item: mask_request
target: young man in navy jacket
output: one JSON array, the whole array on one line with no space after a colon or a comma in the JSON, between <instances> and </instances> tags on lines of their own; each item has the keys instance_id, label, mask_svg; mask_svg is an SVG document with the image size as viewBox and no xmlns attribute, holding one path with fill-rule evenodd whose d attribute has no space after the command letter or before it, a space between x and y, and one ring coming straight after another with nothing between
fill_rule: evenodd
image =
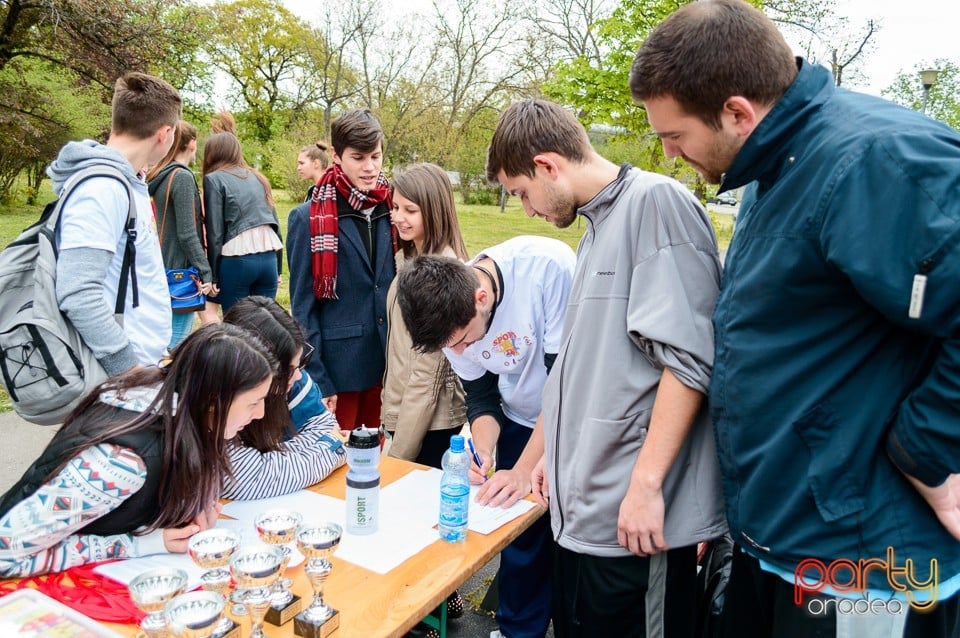
<instances>
[{"instance_id":1,"label":"young man in navy jacket","mask_svg":"<svg viewBox=\"0 0 960 638\"><path fill-rule=\"evenodd\" d=\"M934 120L886 101L835 87L830 71L797 58L769 18L740 0L708 0L684 6L651 32L636 56L629 83L669 157L681 156L722 191L747 186L713 318L717 345L710 395L731 535L738 545L724 603L729 636L789 636L953 637L960 634L960 493L960 249L960 134Z\"/></svg>"},{"instance_id":2,"label":"young man in navy jacket","mask_svg":"<svg viewBox=\"0 0 960 638\"><path fill-rule=\"evenodd\" d=\"M379 428L381 383L385 367L386 331L386 295L396 270L390 220L390 188L382 172L384 136L380 124L369 109L355 109L336 118L331 125L331 146L333 162L317 183L311 201L298 206L289 214L287 239L292 314L304 326L308 340L317 352L306 369L319 385L328 408L336 414L340 427L346 431L362 425Z\"/></svg>"}]
</instances>

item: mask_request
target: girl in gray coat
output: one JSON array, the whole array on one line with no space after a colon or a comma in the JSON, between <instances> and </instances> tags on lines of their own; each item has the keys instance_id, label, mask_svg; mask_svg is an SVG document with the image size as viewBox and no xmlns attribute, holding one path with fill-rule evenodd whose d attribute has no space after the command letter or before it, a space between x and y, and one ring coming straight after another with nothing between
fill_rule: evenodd
<instances>
[{"instance_id":1,"label":"girl in gray coat","mask_svg":"<svg viewBox=\"0 0 960 638\"><path fill-rule=\"evenodd\" d=\"M195 159L197 147L197 128L182 119L174 130L174 141L166 156L147 175L149 192L154 202L162 256L165 268L176 269L194 267L198 270L201 282L200 288L203 295L211 292L212 271L207 257L203 227L203 210L196 178L189 167ZM196 312L179 313L173 312L172 317L172 336L168 347L172 348L182 342L191 332L195 322Z\"/></svg>"}]
</instances>

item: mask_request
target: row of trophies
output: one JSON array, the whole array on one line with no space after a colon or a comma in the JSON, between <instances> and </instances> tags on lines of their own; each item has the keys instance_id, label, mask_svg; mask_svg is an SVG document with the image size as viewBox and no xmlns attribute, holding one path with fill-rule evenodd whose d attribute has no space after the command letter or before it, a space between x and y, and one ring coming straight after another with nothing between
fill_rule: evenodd
<instances>
[{"instance_id":1,"label":"row of trophies","mask_svg":"<svg viewBox=\"0 0 960 638\"><path fill-rule=\"evenodd\" d=\"M232 579L237 585L229 600L235 603L230 612L235 616L250 615L251 638L264 638L263 625L265 620L277 625L287 622L294 613L294 633L304 638L325 638L339 626L339 613L324 603L322 595L323 585L333 567L328 559L340 543L343 529L335 523L303 524L300 513L283 510L272 510L258 516L255 523L259 536L268 546L241 547L241 536L232 530L215 528L195 534L189 541L188 552L193 561L206 571L201 578L202 591L183 593L189 578L184 570L169 568L154 569L138 575L129 585L131 599L147 615L140 626L145 638L164 638L170 635L180 638L238 638L239 626L224 613ZM300 598L290 593L291 580L282 577L292 555L288 544L295 540L298 550L309 559L304 569L313 589L313 603L300 613Z\"/></svg>"}]
</instances>

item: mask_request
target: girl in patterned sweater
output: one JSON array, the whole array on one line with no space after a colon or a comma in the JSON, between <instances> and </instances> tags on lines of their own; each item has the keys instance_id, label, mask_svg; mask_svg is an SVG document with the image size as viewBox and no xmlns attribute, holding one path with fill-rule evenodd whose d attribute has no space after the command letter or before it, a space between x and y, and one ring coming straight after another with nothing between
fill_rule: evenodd
<instances>
[{"instance_id":1,"label":"girl in patterned sweater","mask_svg":"<svg viewBox=\"0 0 960 638\"><path fill-rule=\"evenodd\" d=\"M184 553L190 536L215 524L223 478L231 473L227 444L249 423L264 416L264 406L277 366L274 355L248 332L231 325L208 325L193 333L175 352L172 362L164 368L137 368L105 382L74 411L43 452L14 487L0 498L0 577L18 577L66 570L72 566L110 559L129 558L162 552Z\"/></svg>"}]
</instances>

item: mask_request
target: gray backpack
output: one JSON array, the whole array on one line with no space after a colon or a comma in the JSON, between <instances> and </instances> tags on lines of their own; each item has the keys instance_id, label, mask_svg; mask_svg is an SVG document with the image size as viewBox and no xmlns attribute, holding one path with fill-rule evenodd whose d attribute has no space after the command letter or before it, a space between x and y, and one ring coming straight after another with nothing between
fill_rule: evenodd
<instances>
[{"instance_id":1,"label":"gray backpack","mask_svg":"<svg viewBox=\"0 0 960 638\"><path fill-rule=\"evenodd\" d=\"M55 287L58 251L56 236L62 208L72 191L81 183L93 177L108 177L120 180L127 188L129 199L128 217L125 229L127 237L114 314L121 326L129 275L135 308L139 304L135 268L136 215L134 195L129 183L120 171L108 165L97 165L80 170L56 200L47 205L38 222L24 230L17 239L0 252L0 287L4 300L0 308L0 370L3 386L11 398L15 410L24 419L42 425L61 424L81 400L107 378L105 371L72 325L59 309Z\"/></svg>"}]
</instances>

